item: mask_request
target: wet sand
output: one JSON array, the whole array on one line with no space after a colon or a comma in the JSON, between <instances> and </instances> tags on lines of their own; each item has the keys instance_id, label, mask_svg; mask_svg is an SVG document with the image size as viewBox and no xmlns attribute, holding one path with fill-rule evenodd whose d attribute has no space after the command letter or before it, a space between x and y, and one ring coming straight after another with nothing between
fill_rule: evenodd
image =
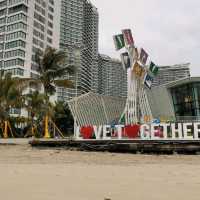
<instances>
[{"instance_id":1,"label":"wet sand","mask_svg":"<svg viewBox=\"0 0 200 200\"><path fill-rule=\"evenodd\" d=\"M180 200L184 200L188 199L193 200L199 200L200 192L200 156L192 156L176 155L168 156L121 154L71 151L56 149L33 149L29 146L24 144L22 145L0 145L0 199L5 200L99 200L109 199L114 200Z\"/></svg>"}]
</instances>

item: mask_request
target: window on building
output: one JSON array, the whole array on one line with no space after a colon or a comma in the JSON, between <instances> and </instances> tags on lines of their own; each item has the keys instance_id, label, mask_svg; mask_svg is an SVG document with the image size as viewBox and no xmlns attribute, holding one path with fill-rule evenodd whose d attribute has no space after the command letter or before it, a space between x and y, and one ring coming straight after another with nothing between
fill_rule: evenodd
<instances>
[{"instance_id":1,"label":"window on building","mask_svg":"<svg viewBox=\"0 0 200 200\"><path fill-rule=\"evenodd\" d=\"M52 23L48 21L48 26L52 28L53 28L53 23Z\"/></svg>"},{"instance_id":2,"label":"window on building","mask_svg":"<svg viewBox=\"0 0 200 200\"><path fill-rule=\"evenodd\" d=\"M35 29L33 31L34 36L35 36L41 39L42 40L44 40L44 34L40 32Z\"/></svg>"},{"instance_id":3,"label":"window on building","mask_svg":"<svg viewBox=\"0 0 200 200\"><path fill-rule=\"evenodd\" d=\"M5 73L11 73L13 75L18 75L23 76L24 74L24 70L19 68L13 68L15 69L11 69L5 70Z\"/></svg>"},{"instance_id":4,"label":"window on building","mask_svg":"<svg viewBox=\"0 0 200 200\"><path fill-rule=\"evenodd\" d=\"M4 68L12 67L19 66L25 67L24 66L24 60L18 58L16 59L8 60L4 62Z\"/></svg>"},{"instance_id":5,"label":"window on building","mask_svg":"<svg viewBox=\"0 0 200 200\"><path fill-rule=\"evenodd\" d=\"M40 13L45 16L45 9L40 6L37 4L35 4L35 10L39 12Z\"/></svg>"},{"instance_id":6,"label":"window on building","mask_svg":"<svg viewBox=\"0 0 200 200\"><path fill-rule=\"evenodd\" d=\"M49 11L54 12L54 9L50 6L48 7Z\"/></svg>"},{"instance_id":7,"label":"window on building","mask_svg":"<svg viewBox=\"0 0 200 200\"><path fill-rule=\"evenodd\" d=\"M17 50L9 51L5 52L4 57L5 58L18 57L18 56L23 57L25 57L25 51L18 49Z\"/></svg>"},{"instance_id":8,"label":"window on building","mask_svg":"<svg viewBox=\"0 0 200 200\"><path fill-rule=\"evenodd\" d=\"M26 38L26 33L22 32L23 31L19 31L17 32L11 33L6 35L6 39L7 41L11 40L15 40L19 38L27 39Z\"/></svg>"},{"instance_id":9,"label":"window on building","mask_svg":"<svg viewBox=\"0 0 200 200\"><path fill-rule=\"evenodd\" d=\"M1 26L0 29L0 33L5 32L5 26Z\"/></svg>"},{"instance_id":10,"label":"window on building","mask_svg":"<svg viewBox=\"0 0 200 200\"><path fill-rule=\"evenodd\" d=\"M34 13L34 18L38 20L40 22L44 24L45 24L45 18L43 17L39 14L35 12Z\"/></svg>"},{"instance_id":11,"label":"window on building","mask_svg":"<svg viewBox=\"0 0 200 200\"><path fill-rule=\"evenodd\" d=\"M54 5L54 0L49 0L50 4Z\"/></svg>"},{"instance_id":12,"label":"window on building","mask_svg":"<svg viewBox=\"0 0 200 200\"><path fill-rule=\"evenodd\" d=\"M6 20L6 18L1 18L0 21L0 25L3 24L5 24Z\"/></svg>"},{"instance_id":13,"label":"window on building","mask_svg":"<svg viewBox=\"0 0 200 200\"><path fill-rule=\"evenodd\" d=\"M1 11L0 9L0 16L2 16L6 14L6 9L2 9Z\"/></svg>"},{"instance_id":14,"label":"window on building","mask_svg":"<svg viewBox=\"0 0 200 200\"><path fill-rule=\"evenodd\" d=\"M0 50L3 50L4 48L4 44L2 42L0 45Z\"/></svg>"},{"instance_id":15,"label":"window on building","mask_svg":"<svg viewBox=\"0 0 200 200\"><path fill-rule=\"evenodd\" d=\"M0 52L0 59L3 59L3 52Z\"/></svg>"},{"instance_id":16,"label":"window on building","mask_svg":"<svg viewBox=\"0 0 200 200\"><path fill-rule=\"evenodd\" d=\"M25 42L21 40L16 40L18 41L7 42L5 46L5 49L9 49L18 47L22 47L25 48L26 47L26 43Z\"/></svg>"},{"instance_id":17,"label":"window on building","mask_svg":"<svg viewBox=\"0 0 200 200\"><path fill-rule=\"evenodd\" d=\"M1 3L0 1L0 8L2 8L7 5L7 2L6 1L2 1Z\"/></svg>"},{"instance_id":18,"label":"window on building","mask_svg":"<svg viewBox=\"0 0 200 200\"><path fill-rule=\"evenodd\" d=\"M44 43L43 42L39 40L34 37L33 38L33 44L34 44L41 47L42 48L44 48Z\"/></svg>"},{"instance_id":19,"label":"window on building","mask_svg":"<svg viewBox=\"0 0 200 200\"><path fill-rule=\"evenodd\" d=\"M13 16L8 17L7 19L7 23L11 23L17 21L22 20L26 22L27 20L27 16L25 14L21 13L18 14Z\"/></svg>"},{"instance_id":20,"label":"window on building","mask_svg":"<svg viewBox=\"0 0 200 200\"><path fill-rule=\"evenodd\" d=\"M26 24L22 22L17 22L19 23L12 24L7 26L7 31L11 31L19 29L23 29L26 30L27 29L27 25Z\"/></svg>"},{"instance_id":21,"label":"window on building","mask_svg":"<svg viewBox=\"0 0 200 200\"><path fill-rule=\"evenodd\" d=\"M52 31L48 29L47 31L47 35L48 33L51 37L53 34L53 32Z\"/></svg>"},{"instance_id":22,"label":"window on building","mask_svg":"<svg viewBox=\"0 0 200 200\"><path fill-rule=\"evenodd\" d=\"M38 22L34 20L34 27L44 32L44 26L39 23Z\"/></svg>"},{"instance_id":23,"label":"window on building","mask_svg":"<svg viewBox=\"0 0 200 200\"><path fill-rule=\"evenodd\" d=\"M15 6L8 9L8 14L12 14L20 11L23 11L27 13L28 11L28 7L26 5L22 4Z\"/></svg>"},{"instance_id":24,"label":"window on building","mask_svg":"<svg viewBox=\"0 0 200 200\"><path fill-rule=\"evenodd\" d=\"M28 4L28 0L9 0L9 5L12 5L20 3L24 3Z\"/></svg>"},{"instance_id":25,"label":"window on building","mask_svg":"<svg viewBox=\"0 0 200 200\"><path fill-rule=\"evenodd\" d=\"M48 37L47 38L47 42L52 43L52 39Z\"/></svg>"},{"instance_id":26,"label":"window on building","mask_svg":"<svg viewBox=\"0 0 200 200\"><path fill-rule=\"evenodd\" d=\"M53 15L52 15L48 13L48 15L49 19L53 20Z\"/></svg>"}]
</instances>

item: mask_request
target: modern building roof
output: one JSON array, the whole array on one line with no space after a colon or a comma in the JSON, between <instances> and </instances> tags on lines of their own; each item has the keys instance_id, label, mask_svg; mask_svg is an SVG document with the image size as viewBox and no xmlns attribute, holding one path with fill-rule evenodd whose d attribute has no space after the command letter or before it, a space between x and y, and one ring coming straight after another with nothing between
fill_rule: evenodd
<instances>
[{"instance_id":1,"label":"modern building roof","mask_svg":"<svg viewBox=\"0 0 200 200\"><path fill-rule=\"evenodd\" d=\"M185 78L175 81L165 84L164 85L165 87L170 88L176 86L183 85L184 84L196 82L200 82L200 77L187 77L189 78Z\"/></svg>"},{"instance_id":2,"label":"modern building roof","mask_svg":"<svg viewBox=\"0 0 200 200\"><path fill-rule=\"evenodd\" d=\"M154 79L153 84L152 86L154 87L168 83L170 83L177 80L190 77L190 69L189 67L190 63L186 63L184 64L177 64L169 66L159 66L159 70L158 74Z\"/></svg>"},{"instance_id":3,"label":"modern building roof","mask_svg":"<svg viewBox=\"0 0 200 200\"><path fill-rule=\"evenodd\" d=\"M167 65L163 66L159 66L159 67L161 70L164 69L168 68L172 69L175 68L173 69L180 68L178 69L188 67L190 66L190 63L179 63L181 64Z\"/></svg>"}]
</instances>

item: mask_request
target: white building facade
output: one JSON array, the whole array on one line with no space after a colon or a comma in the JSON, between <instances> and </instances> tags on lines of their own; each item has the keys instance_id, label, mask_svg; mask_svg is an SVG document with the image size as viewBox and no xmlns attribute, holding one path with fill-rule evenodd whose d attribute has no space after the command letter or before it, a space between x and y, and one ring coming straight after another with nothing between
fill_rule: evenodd
<instances>
[{"instance_id":1,"label":"white building facade","mask_svg":"<svg viewBox=\"0 0 200 200\"><path fill-rule=\"evenodd\" d=\"M58 22L59 21L60 1L58 0L0 0L0 70L4 70L5 72L12 73L12 76L17 77L25 77L27 78L32 77L36 78L38 75L38 67L35 61L35 52L38 51L43 52L46 47L50 47L59 48L59 34L58 30L60 26ZM12 109L10 114L19 114L26 115L24 110L16 109Z\"/></svg>"},{"instance_id":2,"label":"white building facade","mask_svg":"<svg viewBox=\"0 0 200 200\"><path fill-rule=\"evenodd\" d=\"M121 61L117 59L110 58L109 56L101 54L99 54L98 63L98 93L104 95L109 96L126 98L127 96L127 71L123 69L123 67Z\"/></svg>"},{"instance_id":3,"label":"white building facade","mask_svg":"<svg viewBox=\"0 0 200 200\"><path fill-rule=\"evenodd\" d=\"M70 77L67 73L64 77L69 78L74 82L74 88L65 89L67 88L57 88L57 96L58 100L62 100L66 101L76 96L90 92L90 91L97 92L98 85L98 21L98 12L96 6L92 5L90 1L86 0L61 0L61 6L60 29L60 49L67 51L69 58L69 62L74 64L76 68L76 73Z\"/></svg>"},{"instance_id":4,"label":"white building facade","mask_svg":"<svg viewBox=\"0 0 200 200\"><path fill-rule=\"evenodd\" d=\"M57 23L57 17L59 13L58 7L56 6L54 0L0 0L0 64L1 68L8 72L12 73L13 76L26 77L37 77L37 66L34 60L34 55L37 50L43 51L48 46L59 48L59 35L57 31L59 27L59 23ZM56 1L57 2L59 5L59 1Z\"/></svg>"},{"instance_id":5,"label":"white building facade","mask_svg":"<svg viewBox=\"0 0 200 200\"><path fill-rule=\"evenodd\" d=\"M105 66L103 62L107 59L102 58L102 62L99 63L98 49L98 31L99 17L97 8L88 0L0 0L0 68L8 72L12 73L13 76L24 77L37 77L38 73L34 55L37 50L43 52L48 46L64 50L68 53L69 58L69 62L75 64L76 68L76 74L70 77L67 73L64 77L69 78L74 81L75 88L66 89L62 88L57 88L56 100L69 100L74 97L90 92L99 93L111 96L117 96L126 97L126 81L123 76L127 76L122 71L121 62L111 59L109 61L109 66ZM101 77L103 75L105 79L105 84ZM104 87L106 83L110 85L108 87ZM103 88L101 92L99 92L99 88ZM124 90L120 88L124 86ZM78 55L76 50L79 50Z\"/></svg>"}]
</instances>

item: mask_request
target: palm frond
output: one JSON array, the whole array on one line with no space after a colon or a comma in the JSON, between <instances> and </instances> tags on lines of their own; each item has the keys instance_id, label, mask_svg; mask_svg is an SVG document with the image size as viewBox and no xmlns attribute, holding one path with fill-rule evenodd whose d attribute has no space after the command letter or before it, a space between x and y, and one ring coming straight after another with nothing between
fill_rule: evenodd
<instances>
[{"instance_id":1,"label":"palm frond","mask_svg":"<svg viewBox=\"0 0 200 200\"><path fill-rule=\"evenodd\" d=\"M60 66L64 65L65 61L65 59L66 55L64 51L57 50L53 48L47 48L44 53L43 58L41 62L41 63L43 66L44 71L52 69L56 69L56 66Z\"/></svg>"}]
</instances>

